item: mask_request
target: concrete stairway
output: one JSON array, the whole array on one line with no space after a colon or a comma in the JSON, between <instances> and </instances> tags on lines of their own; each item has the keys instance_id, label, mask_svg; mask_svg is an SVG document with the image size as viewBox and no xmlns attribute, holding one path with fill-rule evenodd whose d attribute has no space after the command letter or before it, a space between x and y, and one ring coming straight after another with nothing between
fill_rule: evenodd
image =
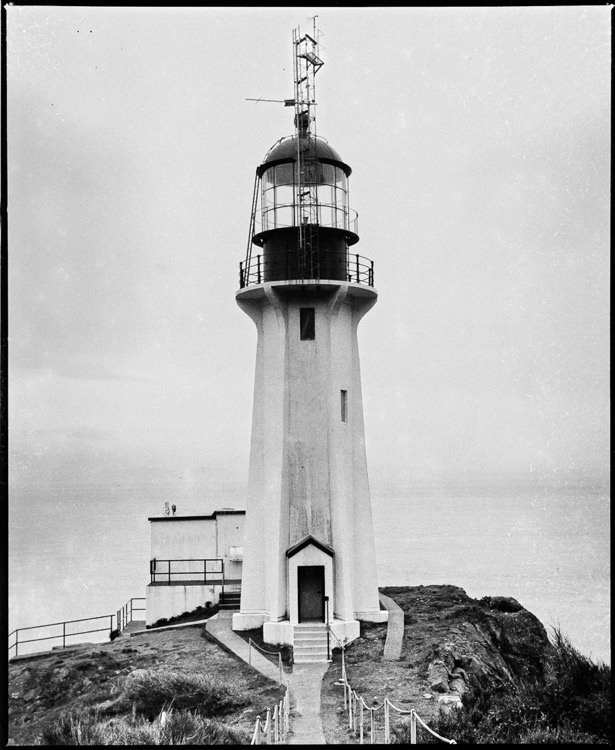
<instances>
[{"instance_id":1,"label":"concrete stairway","mask_svg":"<svg viewBox=\"0 0 615 750\"><path fill-rule=\"evenodd\" d=\"M219 605L219 610L240 610L240 603L241 591L230 590L220 594Z\"/></svg>"},{"instance_id":2,"label":"concrete stairway","mask_svg":"<svg viewBox=\"0 0 615 750\"><path fill-rule=\"evenodd\" d=\"M294 626L293 658L295 664L321 662L327 662L327 632L325 623L304 623Z\"/></svg>"}]
</instances>

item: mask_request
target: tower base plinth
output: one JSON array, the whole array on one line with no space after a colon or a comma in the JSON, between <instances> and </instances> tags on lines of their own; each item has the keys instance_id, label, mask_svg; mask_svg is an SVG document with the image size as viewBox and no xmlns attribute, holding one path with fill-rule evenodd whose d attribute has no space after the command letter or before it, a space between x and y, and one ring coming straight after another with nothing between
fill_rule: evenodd
<instances>
[{"instance_id":1,"label":"tower base plinth","mask_svg":"<svg viewBox=\"0 0 615 750\"><path fill-rule=\"evenodd\" d=\"M232 630L237 631L250 630L260 628L264 623L268 615L255 613L256 614L244 613L239 613L234 613L232 617Z\"/></svg>"},{"instance_id":2,"label":"tower base plinth","mask_svg":"<svg viewBox=\"0 0 615 750\"><path fill-rule=\"evenodd\" d=\"M384 610L373 610L375 611L359 612L355 612L355 616L357 620L369 622L380 623L388 622L388 611Z\"/></svg>"}]
</instances>

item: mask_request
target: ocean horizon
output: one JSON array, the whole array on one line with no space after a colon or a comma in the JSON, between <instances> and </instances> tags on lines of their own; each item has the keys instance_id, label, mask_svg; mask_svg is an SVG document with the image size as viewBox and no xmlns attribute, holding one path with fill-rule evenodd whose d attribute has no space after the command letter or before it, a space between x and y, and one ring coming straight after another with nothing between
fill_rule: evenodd
<instances>
[{"instance_id":1,"label":"ocean horizon","mask_svg":"<svg viewBox=\"0 0 615 750\"><path fill-rule=\"evenodd\" d=\"M610 664L610 538L609 487L605 481L551 484L467 482L463 485L436 481L395 486L383 481L372 481L372 506L379 586L449 584L462 587L470 597L513 596L549 629L557 625L580 652ZM245 507L238 499L243 492L218 480L218 487L195 475L181 485L183 498L166 471L149 467L140 473L125 472L107 480L87 472L69 485L40 478L37 484L14 482L11 493L9 545L9 629L114 613L132 597L144 597L149 575L150 542L148 517L162 514L165 500L177 503L179 514L208 513L220 507Z\"/></svg>"}]
</instances>

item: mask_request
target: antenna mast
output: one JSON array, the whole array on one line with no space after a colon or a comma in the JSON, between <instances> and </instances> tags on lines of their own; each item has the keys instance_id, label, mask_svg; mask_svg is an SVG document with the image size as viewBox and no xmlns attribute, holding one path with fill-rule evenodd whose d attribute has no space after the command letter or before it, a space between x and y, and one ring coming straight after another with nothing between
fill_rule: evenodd
<instances>
[{"instance_id":1,"label":"antenna mast","mask_svg":"<svg viewBox=\"0 0 615 750\"><path fill-rule=\"evenodd\" d=\"M324 63L319 56L319 32L316 27L317 16L313 16L313 37L305 33L302 37L299 26L293 30L295 127L297 147L297 172L295 181L296 189L295 204L298 214L295 219L298 230L299 272L305 278L319 278L318 227L318 164L316 156L315 89L315 75Z\"/></svg>"}]
</instances>

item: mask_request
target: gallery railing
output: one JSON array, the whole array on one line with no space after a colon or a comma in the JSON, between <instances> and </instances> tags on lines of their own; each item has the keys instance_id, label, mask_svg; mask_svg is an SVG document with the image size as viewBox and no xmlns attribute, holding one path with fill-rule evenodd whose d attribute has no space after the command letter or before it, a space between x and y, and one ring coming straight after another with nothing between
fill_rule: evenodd
<instances>
[{"instance_id":1,"label":"gallery railing","mask_svg":"<svg viewBox=\"0 0 615 750\"><path fill-rule=\"evenodd\" d=\"M364 284L370 286L374 286L374 264L372 260L357 254L321 252L310 260L315 271L307 273L305 269L306 264L302 263L297 251L282 251L280 252L269 252L257 255L251 255L249 262L240 262L239 274L240 288L270 281L291 280L298 281L306 279L335 280Z\"/></svg>"}]
</instances>

